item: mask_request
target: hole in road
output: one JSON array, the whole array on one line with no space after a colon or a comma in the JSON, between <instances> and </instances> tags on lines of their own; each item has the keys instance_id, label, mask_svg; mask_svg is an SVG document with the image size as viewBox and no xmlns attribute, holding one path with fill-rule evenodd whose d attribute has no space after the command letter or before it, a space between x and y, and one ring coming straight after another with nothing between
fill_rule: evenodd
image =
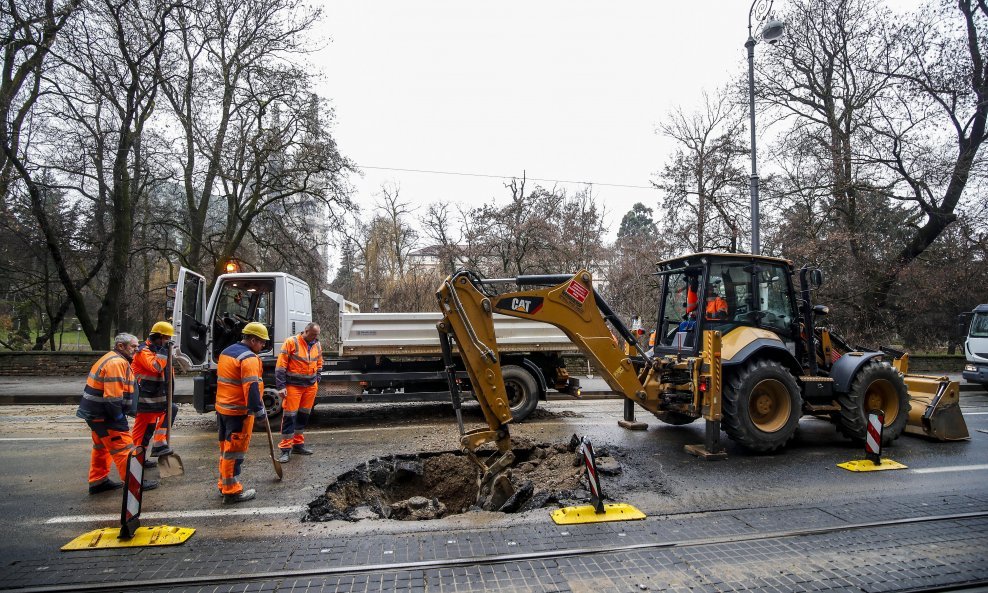
<instances>
[{"instance_id":1,"label":"hole in road","mask_svg":"<svg viewBox=\"0 0 988 593\"><path fill-rule=\"evenodd\" d=\"M478 492L478 472L476 466L462 452L443 451L414 454L401 454L371 459L336 477L328 486L325 493L310 503L304 521L317 521L377 519L420 520L434 519L469 511L475 504ZM520 494L504 512L521 512L554 504L567 505L586 504L589 499L584 474L582 459L569 443L533 443L515 438L515 460L510 470L510 480ZM597 452L598 471L603 475L613 475L621 472L620 465L600 448Z\"/></svg>"}]
</instances>

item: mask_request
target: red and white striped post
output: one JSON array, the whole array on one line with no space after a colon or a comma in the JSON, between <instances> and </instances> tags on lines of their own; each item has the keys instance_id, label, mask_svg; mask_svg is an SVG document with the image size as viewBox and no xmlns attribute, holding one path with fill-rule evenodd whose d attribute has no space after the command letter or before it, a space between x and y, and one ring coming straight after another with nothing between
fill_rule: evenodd
<instances>
[{"instance_id":1,"label":"red and white striped post","mask_svg":"<svg viewBox=\"0 0 988 593\"><path fill-rule=\"evenodd\" d=\"M868 413L867 431L865 443L866 447L866 459L872 461L874 465L881 465L881 455L882 433L884 425L884 417L885 415L883 410L870 410Z\"/></svg>"},{"instance_id":2,"label":"red and white striped post","mask_svg":"<svg viewBox=\"0 0 988 593\"><path fill-rule=\"evenodd\" d=\"M605 512L603 503L599 477L596 464L595 455L591 442L587 437L583 437L581 445L581 449L587 474L591 495L591 501L596 513L600 514Z\"/></svg>"},{"instance_id":3,"label":"red and white striped post","mask_svg":"<svg viewBox=\"0 0 988 593\"><path fill-rule=\"evenodd\" d=\"M118 539L131 539L140 526L140 517L142 496L144 465L144 451L142 447L137 447L129 454L127 462L127 473L125 485L123 489L123 501L121 515L121 526Z\"/></svg>"}]
</instances>

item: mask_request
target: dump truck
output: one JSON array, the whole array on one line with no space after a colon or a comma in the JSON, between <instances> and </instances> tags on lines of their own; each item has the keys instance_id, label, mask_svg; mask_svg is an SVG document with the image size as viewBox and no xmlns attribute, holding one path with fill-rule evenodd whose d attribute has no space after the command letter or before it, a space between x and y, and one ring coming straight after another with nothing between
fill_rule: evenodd
<instances>
[{"instance_id":1,"label":"dump truck","mask_svg":"<svg viewBox=\"0 0 988 593\"><path fill-rule=\"evenodd\" d=\"M248 322L263 322L272 338L261 353L266 388L262 396L270 416L281 414L281 401L274 388L274 369L281 344L312 321L312 297L307 282L282 272L236 272L219 276L207 301L205 277L182 267L175 283L169 286L167 308L176 331L177 363L184 370L193 372L193 405L200 414L214 410L217 360L223 349L241 339L240 332ZM441 316L438 312L388 313L361 313L359 306L336 293L324 289L323 293L339 305L340 338L334 348L324 348L324 363L317 403L449 401L446 368L435 327ZM579 393L579 380L567 374L563 356L578 351L562 332L550 325L526 319L499 316L495 323L503 345L501 358L502 378L509 391L509 406L515 418L521 420L533 412L551 389L566 393ZM460 389L468 390L472 387L460 360L453 362Z\"/></svg>"},{"instance_id":2,"label":"dump truck","mask_svg":"<svg viewBox=\"0 0 988 593\"><path fill-rule=\"evenodd\" d=\"M789 259L744 254L698 253L658 262L656 271L661 281L655 347L647 350L595 290L590 271L559 275L537 275L487 279L472 271L460 271L446 278L436 293L443 318L438 327L447 361L457 351L477 392L487 427L466 431L459 413L460 446L481 471L480 505L493 511L513 493L504 471L514 461L508 425L513 421L499 367L500 353L492 316L500 314L545 322L558 327L588 357L611 388L626 398L622 427L635 428L635 404L664 422L678 426L705 419L704 443L686 446L686 451L710 460L725 457L720 431L749 451L766 452L782 449L793 438L801 415L811 415L832 421L840 434L860 442L866 438L867 413L878 409L883 417L882 443L891 443L907 429L940 440L967 439L968 432L959 408L959 386L947 378L908 374L908 354L890 349L867 349L850 345L821 325L829 310L825 305L811 303L812 292L824 282L821 270L804 267L797 270ZM631 356L619 348L610 327L634 348ZM478 453L488 443L497 450L492 456ZM448 375L450 391L456 397L455 374ZM497 288L513 284L521 290L503 291Z\"/></svg>"},{"instance_id":3,"label":"dump truck","mask_svg":"<svg viewBox=\"0 0 988 593\"><path fill-rule=\"evenodd\" d=\"M972 311L964 345L965 355L965 365L962 375L965 380L972 383L979 383L988 390L988 304L980 304Z\"/></svg>"}]
</instances>

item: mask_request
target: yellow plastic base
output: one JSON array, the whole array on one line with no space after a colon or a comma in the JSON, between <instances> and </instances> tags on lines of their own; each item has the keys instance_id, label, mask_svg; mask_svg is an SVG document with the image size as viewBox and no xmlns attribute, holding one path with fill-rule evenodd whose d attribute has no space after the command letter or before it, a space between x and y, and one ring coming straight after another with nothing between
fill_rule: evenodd
<instances>
[{"instance_id":1,"label":"yellow plastic base","mask_svg":"<svg viewBox=\"0 0 988 593\"><path fill-rule=\"evenodd\" d=\"M120 528L105 528L92 531L76 538L61 548L62 551L138 547L178 545L185 542L195 533L195 529L163 525L154 527L141 527L137 529L133 537L127 540L118 539Z\"/></svg>"},{"instance_id":2,"label":"yellow plastic base","mask_svg":"<svg viewBox=\"0 0 988 593\"><path fill-rule=\"evenodd\" d=\"M907 469L907 466L889 459L882 458L879 465L875 465L871 460L856 460L838 464L837 466L853 472L864 472L890 470Z\"/></svg>"},{"instance_id":3,"label":"yellow plastic base","mask_svg":"<svg viewBox=\"0 0 988 593\"><path fill-rule=\"evenodd\" d=\"M604 504L605 513L597 514L593 505L587 505L561 508L550 514L556 524L564 525L645 519L646 515L632 505L621 503Z\"/></svg>"}]
</instances>

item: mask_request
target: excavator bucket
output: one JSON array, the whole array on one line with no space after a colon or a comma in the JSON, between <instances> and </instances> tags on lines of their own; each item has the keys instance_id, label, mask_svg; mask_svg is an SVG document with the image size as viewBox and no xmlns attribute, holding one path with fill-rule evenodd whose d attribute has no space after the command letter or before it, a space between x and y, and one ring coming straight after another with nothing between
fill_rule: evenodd
<instances>
[{"instance_id":1,"label":"excavator bucket","mask_svg":"<svg viewBox=\"0 0 988 593\"><path fill-rule=\"evenodd\" d=\"M961 412L959 401L960 390L959 383L944 377L917 375L905 375L904 379L909 393L911 407L905 431L910 434L927 437L939 441L951 441L966 440L970 438L969 432Z\"/></svg>"}]
</instances>

